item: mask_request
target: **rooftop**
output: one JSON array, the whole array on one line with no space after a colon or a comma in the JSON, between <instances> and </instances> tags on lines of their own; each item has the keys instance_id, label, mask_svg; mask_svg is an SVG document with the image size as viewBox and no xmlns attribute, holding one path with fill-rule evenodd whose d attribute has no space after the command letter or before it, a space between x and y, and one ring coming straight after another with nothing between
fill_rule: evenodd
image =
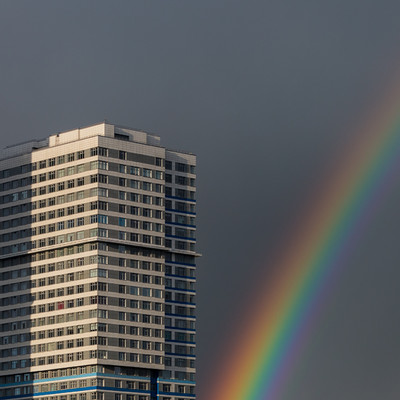
<instances>
[{"instance_id":1,"label":"rooftop","mask_svg":"<svg viewBox=\"0 0 400 400\"><path fill-rule=\"evenodd\" d=\"M96 136L104 136L132 142L140 143L155 146L160 146L160 137L156 135L150 134L143 131L112 124L105 122L101 122L101 123L77 129L59 133L52 135L45 139L35 140L28 141L6 147L0 150L0 160L26 154L41 148L52 147Z\"/></svg>"}]
</instances>

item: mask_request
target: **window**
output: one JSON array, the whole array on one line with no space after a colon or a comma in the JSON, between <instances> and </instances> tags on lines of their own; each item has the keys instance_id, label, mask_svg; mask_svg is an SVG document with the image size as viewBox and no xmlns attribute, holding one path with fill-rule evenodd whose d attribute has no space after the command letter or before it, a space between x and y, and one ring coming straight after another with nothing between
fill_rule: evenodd
<instances>
[{"instance_id":1,"label":"window","mask_svg":"<svg viewBox=\"0 0 400 400\"><path fill-rule=\"evenodd\" d=\"M108 162L102 161L98 161L98 169L104 170L108 170Z\"/></svg>"},{"instance_id":2,"label":"window","mask_svg":"<svg viewBox=\"0 0 400 400\"><path fill-rule=\"evenodd\" d=\"M105 215L98 215L98 222L102 224L107 224L108 222L108 217Z\"/></svg>"},{"instance_id":3,"label":"window","mask_svg":"<svg viewBox=\"0 0 400 400\"><path fill-rule=\"evenodd\" d=\"M152 204L152 196L147 195L143 195L142 198L142 202L146 204Z\"/></svg>"},{"instance_id":4,"label":"window","mask_svg":"<svg viewBox=\"0 0 400 400\"><path fill-rule=\"evenodd\" d=\"M151 242L151 236L149 235L143 235L142 238L143 239L143 243L150 244Z\"/></svg>"},{"instance_id":5,"label":"window","mask_svg":"<svg viewBox=\"0 0 400 400\"><path fill-rule=\"evenodd\" d=\"M76 300L76 307L80 307L84 305L84 300L83 298L79 298L77 299Z\"/></svg>"},{"instance_id":6,"label":"window","mask_svg":"<svg viewBox=\"0 0 400 400\"><path fill-rule=\"evenodd\" d=\"M58 196L57 199L57 204L61 204L65 203L65 197L63 194L62 196Z\"/></svg>"},{"instance_id":7,"label":"window","mask_svg":"<svg viewBox=\"0 0 400 400\"><path fill-rule=\"evenodd\" d=\"M151 178L152 176L152 170L144 168L143 168L142 172L142 176L144 177L148 177Z\"/></svg>"},{"instance_id":8,"label":"window","mask_svg":"<svg viewBox=\"0 0 400 400\"><path fill-rule=\"evenodd\" d=\"M75 207L73 206L69 206L67 209L67 215L73 215L75 212Z\"/></svg>"},{"instance_id":9,"label":"window","mask_svg":"<svg viewBox=\"0 0 400 400\"><path fill-rule=\"evenodd\" d=\"M149 182L143 182L142 185L142 189L147 191L151 191L152 189L152 184Z\"/></svg>"},{"instance_id":10,"label":"window","mask_svg":"<svg viewBox=\"0 0 400 400\"><path fill-rule=\"evenodd\" d=\"M128 179L123 178L119 178L119 186L126 186L127 180Z\"/></svg>"},{"instance_id":11,"label":"window","mask_svg":"<svg viewBox=\"0 0 400 400\"><path fill-rule=\"evenodd\" d=\"M108 177L109 176L100 174L98 177L99 182L102 183L108 183Z\"/></svg>"}]
</instances>

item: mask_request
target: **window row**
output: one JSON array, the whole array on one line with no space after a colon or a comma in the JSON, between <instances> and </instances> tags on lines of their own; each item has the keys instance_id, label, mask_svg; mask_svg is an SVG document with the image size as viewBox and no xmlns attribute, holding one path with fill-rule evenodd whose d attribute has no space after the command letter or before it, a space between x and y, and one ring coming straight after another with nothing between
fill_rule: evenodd
<instances>
[{"instance_id":1,"label":"window row","mask_svg":"<svg viewBox=\"0 0 400 400\"><path fill-rule=\"evenodd\" d=\"M180 358L176 358L172 359L171 357L165 357L165 365L166 367L174 365L175 367L186 368L195 368L195 360L193 359ZM173 360L174 362L171 361Z\"/></svg>"},{"instance_id":2,"label":"window row","mask_svg":"<svg viewBox=\"0 0 400 400\"><path fill-rule=\"evenodd\" d=\"M90 284L86 284L92 290L128 294L138 296L146 297L163 298L163 291L160 289L145 287L111 284L113 283L94 282ZM59 287L61 288L31 293L31 299L40 300L74 294L74 287ZM84 298L80 299L68 300L65 308L79 307L79 306L87 304L97 304L99 300L96 295L84 300ZM151 279L152 283L160 281L162 280L157 277ZM84 290L84 285L76 288L76 293L81 293L77 290ZM7 303L3 301L9 298L3 298L1 303Z\"/></svg>"},{"instance_id":3,"label":"window row","mask_svg":"<svg viewBox=\"0 0 400 400\"><path fill-rule=\"evenodd\" d=\"M178 276L182 277L193 278L195 277L195 269L193 268L184 267L178 266L166 265L165 268L165 274L168 275Z\"/></svg>"},{"instance_id":4,"label":"window row","mask_svg":"<svg viewBox=\"0 0 400 400\"><path fill-rule=\"evenodd\" d=\"M110 224L119 226L158 232L163 232L163 225L160 223L154 223L150 221L146 221L134 220L123 217L108 216L100 214L96 214L88 217L81 217L57 222L47 225L10 232L0 235L0 242L7 242L20 239L57 231L95 223ZM89 204L80 204L82 205L68 207L41 213L9 221L4 221L0 226L3 229L7 229L20 226L67 216L73 216L75 212L80 213L85 211L89 211ZM146 208L131 207L119 205L120 212L129 211L132 215L143 216L156 219L162 219L163 212L159 210L155 210ZM104 207L108 204L104 202L90 202L90 210L95 210L99 205Z\"/></svg>"},{"instance_id":5,"label":"window row","mask_svg":"<svg viewBox=\"0 0 400 400\"><path fill-rule=\"evenodd\" d=\"M143 327L124 325L117 325L98 322L85 325L80 325L76 327L71 326L66 328L60 328L47 330L47 335L57 335L47 337L61 337L67 335L71 335L90 332L105 332L148 337L160 338L164 337L162 329L147 327ZM33 341L37 336L38 339L43 338L46 331L42 331L38 332L32 332L31 336ZM108 338L108 340L114 341L115 337L111 338ZM107 344L112 345L109 341ZM46 326L45 324L38 326ZM3 341L6 340L4 336ZM116 347L119 344L115 344Z\"/></svg>"},{"instance_id":6,"label":"window row","mask_svg":"<svg viewBox=\"0 0 400 400\"><path fill-rule=\"evenodd\" d=\"M62 191L67 189L71 189L77 187L81 187L85 185L85 184L89 184L89 180L87 176L85 177L81 177L76 179L72 179L60 182L56 184L52 184L31 189L31 197L40 196L56 192L57 191Z\"/></svg>"},{"instance_id":7,"label":"window row","mask_svg":"<svg viewBox=\"0 0 400 400\"><path fill-rule=\"evenodd\" d=\"M190 239L195 239L195 230L188 229L177 227L166 226L165 229L165 234L168 236L179 238Z\"/></svg>"},{"instance_id":8,"label":"window row","mask_svg":"<svg viewBox=\"0 0 400 400\"><path fill-rule=\"evenodd\" d=\"M163 290L153 288L110 284L98 282L97 290L102 291L121 293L145 297L151 297L159 299L164 297ZM0 306L6 306L30 302L37 300L43 300L56 297L54 296L63 296L68 294L67 288L60 288L44 291L39 291L39 292L13 296L0 299ZM91 304L96 304L101 300L96 296L88 298L74 299L68 300L65 308L71 308ZM186 299L181 296L174 296L177 298Z\"/></svg>"},{"instance_id":9,"label":"window row","mask_svg":"<svg viewBox=\"0 0 400 400\"><path fill-rule=\"evenodd\" d=\"M87 191L81 190L73 193L69 193L66 195L60 195L56 197L52 197L37 203L34 201L20 205L15 205L11 207L3 208L0 212L0 216L9 216L6 214L13 215L22 212L26 212L34 209L41 208L45 207L47 202L47 206L51 206L63 204L67 202L71 202L77 200L81 200L89 196L91 192ZM11 195L4 196L0 196L0 204L6 204L4 203L14 202L36 196L36 191L29 190L24 192L14 193Z\"/></svg>"},{"instance_id":10,"label":"window row","mask_svg":"<svg viewBox=\"0 0 400 400\"><path fill-rule=\"evenodd\" d=\"M65 363L89 359L102 359L124 361L149 364L163 364L163 357L156 355L141 354L135 353L118 352L103 350L92 350L88 351L84 351L72 353L54 355L42 357L2 362L0 368L4 371L15 369L56 364L61 363Z\"/></svg>"},{"instance_id":11,"label":"window row","mask_svg":"<svg viewBox=\"0 0 400 400\"><path fill-rule=\"evenodd\" d=\"M61 155L57 157L53 157L49 159L41 160L37 162L33 162L31 165L33 170L39 169L43 169L47 167L51 167L55 166L57 161L57 165L62 164L66 162L73 162L73 161L86 158L85 157L85 156L89 156L89 152L88 149L84 149L86 150L81 150L77 152L71 153L65 155ZM90 156L92 156L91 151L90 149Z\"/></svg>"},{"instance_id":12,"label":"window row","mask_svg":"<svg viewBox=\"0 0 400 400\"><path fill-rule=\"evenodd\" d=\"M170 278L166 278L165 280L165 284L166 288L171 288L181 290L189 291L193 291L195 290L194 285L196 284L192 281L175 279L174 280Z\"/></svg>"},{"instance_id":13,"label":"window row","mask_svg":"<svg viewBox=\"0 0 400 400\"><path fill-rule=\"evenodd\" d=\"M165 307L165 315L172 316L180 316L195 317L195 311L196 311L195 307L177 306L173 307L172 305L168 304Z\"/></svg>"},{"instance_id":14,"label":"window row","mask_svg":"<svg viewBox=\"0 0 400 400\"><path fill-rule=\"evenodd\" d=\"M162 180L164 179L164 175L163 171L156 170L152 170L147 168L141 168L136 166L132 166L121 164L119 164L118 168L118 172L123 174L127 174L149 178L157 179L158 180Z\"/></svg>"},{"instance_id":15,"label":"window row","mask_svg":"<svg viewBox=\"0 0 400 400\"><path fill-rule=\"evenodd\" d=\"M163 303L157 302L144 301L122 298L109 298L98 296L98 304L107 304L109 300L112 305L120 305L120 307L129 307L133 309L162 312L163 310ZM90 318L108 318L106 310L100 310L96 309L56 315L56 323L78 321ZM5 336L0 339L2 344L15 343L45 338L45 331L40 331L36 337L36 332L16 334L9 336ZM32 320L25 320L21 321L9 322L1 324L1 332L15 331L21 329L25 329L32 328L36 322L32 323ZM153 323L157 325L161 324L163 320L153 317L140 317L147 314L138 314L138 317L128 314L123 315L113 312L116 319L126 320L135 318L139 321L151 321L146 323ZM38 313L38 306L32 306L21 309L25 311L22 313L15 313L20 316ZM54 329L47 331L49 337L54 337L55 333Z\"/></svg>"},{"instance_id":16,"label":"window row","mask_svg":"<svg viewBox=\"0 0 400 400\"><path fill-rule=\"evenodd\" d=\"M82 375L88 373L104 373L104 367L99 365L92 365L90 366L84 366L68 368L50 370L46 370L38 372L27 373L21 374L8 375L4 375L0 377L0 384L6 384L22 382L30 382L35 380L53 378L62 377L66 377L78 375Z\"/></svg>"},{"instance_id":17,"label":"window row","mask_svg":"<svg viewBox=\"0 0 400 400\"><path fill-rule=\"evenodd\" d=\"M191 357L195 355L195 347L191 346L183 345L165 344L165 353L167 353L170 355L178 355Z\"/></svg>"},{"instance_id":18,"label":"window row","mask_svg":"<svg viewBox=\"0 0 400 400\"><path fill-rule=\"evenodd\" d=\"M171 253L167 253L166 256L166 261L178 264L185 265L185 267L189 266L191 267L195 267L195 256L191 255L183 254Z\"/></svg>"},{"instance_id":19,"label":"window row","mask_svg":"<svg viewBox=\"0 0 400 400\"><path fill-rule=\"evenodd\" d=\"M190 186L195 187L195 179L184 176L179 175L175 175L175 178L174 183L180 185L186 186ZM172 175L170 174L165 174L165 182L168 183L172 183Z\"/></svg>"},{"instance_id":20,"label":"window row","mask_svg":"<svg viewBox=\"0 0 400 400\"><path fill-rule=\"evenodd\" d=\"M21 187L30 186L34 181L33 177L28 176L30 177L26 177L19 179L15 180L6 182L0 184L0 191L16 190L17 189Z\"/></svg>"},{"instance_id":21,"label":"window row","mask_svg":"<svg viewBox=\"0 0 400 400\"><path fill-rule=\"evenodd\" d=\"M176 385L168 383L169 384L163 383L165 384L160 384L160 391L165 393L174 392L181 394L187 393L188 394L194 394L194 386L184 385L180 384L176 384Z\"/></svg>"},{"instance_id":22,"label":"window row","mask_svg":"<svg viewBox=\"0 0 400 400\"><path fill-rule=\"evenodd\" d=\"M37 175L30 176L18 179L12 181L8 181L0 184L0 191L14 190L20 187L28 186L35 183L54 179L72 175L76 173L81 173L87 171L89 168L89 164L78 164L80 165L73 166L66 168L56 170L52 170L47 173L41 173ZM55 159L53 158L47 162L44 160L39 162L39 166L42 166L41 170L42 169L47 167L51 167L55 166ZM31 168L26 167L24 172L20 168L19 173L24 173L37 170L37 164L33 163ZM0 171L0 179L8 177L3 175L5 171ZM59 158L61 160L65 156ZM16 170L18 170L18 166Z\"/></svg>"},{"instance_id":23,"label":"window row","mask_svg":"<svg viewBox=\"0 0 400 400\"><path fill-rule=\"evenodd\" d=\"M138 245L131 245L127 243L113 243L97 242L98 241L83 245L86 251L86 246L89 245L91 250L99 249L110 252L128 254L141 257L146 257L160 259L166 258L172 261L172 255L177 262L188 264L187 263L194 267L194 260L193 256L182 254L169 254L162 251L163 250L149 248ZM16 267L23 264L29 264L49 258L53 255L48 251L39 252L30 254L23 254L5 258L0 260L0 268ZM138 268L138 265L134 263L134 260L129 260L125 265L134 268ZM113 231L112 233L113 237L118 237L117 233ZM75 246L75 251L79 252L79 246ZM107 235L109 232L101 232L101 234Z\"/></svg>"},{"instance_id":24,"label":"window row","mask_svg":"<svg viewBox=\"0 0 400 400\"><path fill-rule=\"evenodd\" d=\"M169 248L173 248L179 250L184 250L194 252L195 250L195 245L194 243L184 242L181 240L176 240L174 241L170 239L165 239L165 247ZM174 246L173 244L174 242Z\"/></svg>"},{"instance_id":25,"label":"window row","mask_svg":"<svg viewBox=\"0 0 400 400\"><path fill-rule=\"evenodd\" d=\"M181 199L191 201L195 201L195 192L193 191L182 189L175 188L173 193L172 188L166 186L165 189L165 195L166 197L170 197L174 196Z\"/></svg>"},{"instance_id":26,"label":"window row","mask_svg":"<svg viewBox=\"0 0 400 400\"><path fill-rule=\"evenodd\" d=\"M185 213L194 214L195 212L195 205L192 203L188 203L177 201L175 201L175 209L174 206L174 202L171 200L165 200L165 207L167 211L171 211ZM183 218L182 221L175 219L175 222L187 225L195 225L194 221L195 219L196 218L190 216L184 215L179 215L179 217ZM172 220L172 215L173 214L169 213L170 222L174 222ZM177 213L174 218L178 217Z\"/></svg>"},{"instance_id":27,"label":"window row","mask_svg":"<svg viewBox=\"0 0 400 400\"><path fill-rule=\"evenodd\" d=\"M39 279L13 283L0 286L0 293L6 293L29 289L37 287L43 287L87 278L102 277L113 279L117 279L125 281L139 282L159 285L164 284L164 279L162 276L156 275L143 274L101 269L93 269L88 271L81 271L74 273L55 275ZM55 263L51 263L46 269L46 265L42 265L32 268L38 271L39 274L47 272L53 272L55 269ZM187 281L176 281L177 288L187 289L189 284ZM89 257L90 264L97 263L100 256L97 255ZM69 268L74 266L74 260L69 260L66 262ZM85 265L83 259L77 259L77 266ZM162 268L160 263L157 271L161 272ZM169 279L165 282L169 283L171 280Z\"/></svg>"},{"instance_id":28,"label":"window row","mask_svg":"<svg viewBox=\"0 0 400 400\"><path fill-rule=\"evenodd\" d=\"M66 176L70 176L88 171L90 166L89 164L81 164L69 167L56 170L52 170L46 173L41 173L37 175L32 176L32 180L31 183L35 184L35 183L62 178Z\"/></svg>"},{"instance_id":29,"label":"window row","mask_svg":"<svg viewBox=\"0 0 400 400\"><path fill-rule=\"evenodd\" d=\"M9 347L1 351L1 358L14 357L29 354L48 352L52 352L60 350L82 347L98 345L112 347L116 347L133 348L148 351L164 351L164 343L145 340L130 339L96 336L91 337L78 338L53 342L37 344L19 347ZM182 350L179 354L185 354L188 350L180 349ZM170 345L165 345L169 353Z\"/></svg>"},{"instance_id":30,"label":"window row","mask_svg":"<svg viewBox=\"0 0 400 400\"><path fill-rule=\"evenodd\" d=\"M96 147L89 149L84 149L77 152L67 154L23 165L0 171L0 179L4 179L13 176L50 167L54 167L57 165L61 165L67 162L73 162L77 160L81 160L87 157L92 157L96 156L117 158L123 160L129 160L135 162L140 162L159 166L163 166L163 159L124 151L113 150L101 147ZM158 172L145 168L134 167L139 169L138 175L149 176L147 171ZM188 172L185 166L183 171L179 163L176 163L177 169L182 172ZM190 166L190 172L194 174L194 166ZM157 179L162 179L162 177L153 176ZM132 166L126 166L129 168ZM143 168L144 172L141 171Z\"/></svg>"},{"instance_id":31,"label":"window row","mask_svg":"<svg viewBox=\"0 0 400 400\"><path fill-rule=\"evenodd\" d=\"M71 394L55 395L43 397L39 397L36 393L35 398L37 400L105 400L104 392L93 391L88 393ZM13 398L14 395L20 397L20 395L24 395L32 393L32 386L22 386L24 387L12 389L14 388L3 389L2 393L8 398ZM135 396L128 400L130 400L149 400L149 396L141 395ZM121 398L120 400L126 400ZM129 395L128 395L126 399L127 400Z\"/></svg>"},{"instance_id":32,"label":"window row","mask_svg":"<svg viewBox=\"0 0 400 400\"><path fill-rule=\"evenodd\" d=\"M164 238L160 236L154 236L147 234L134 233L130 232L109 230L100 228L95 228L88 231L84 231L57 236L59 238L63 236L67 243L84 238L98 238L96 237L105 238L117 238L120 240L162 246L164 243ZM27 251L32 249L55 245L56 237L48 238L15 244L14 245L6 246L0 248L0 254L4 255ZM43 252L37 254L37 260L42 261L42 260L51 259L68 255L72 255L76 252L80 253L84 251L84 245L72 246L55 250L50 250ZM65 229L65 224L58 226L58 231ZM103 262L101 258L98 263L107 264L109 263L107 261ZM58 240L63 240L62 238Z\"/></svg>"},{"instance_id":33,"label":"window row","mask_svg":"<svg viewBox=\"0 0 400 400\"><path fill-rule=\"evenodd\" d=\"M195 167L194 165L190 165L186 163L183 163L175 162L175 170L179 172L181 172L195 174ZM173 164L171 161L167 160L165 160L165 169L168 170L172 170L173 166Z\"/></svg>"},{"instance_id":34,"label":"window row","mask_svg":"<svg viewBox=\"0 0 400 400\"><path fill-rule=\"evenodd\" d=\"M181 303L194 304L195 295L190 294L175 292L166 291L165 294L165 300L168 301L173 301Z\"/></svg>"},{"instance_id":35,"label":"window row","mask_svg":"<svg viewBox=\"0 0 400 400\"><path fill-rule=\"evenodd\" d=\"M169 330L165 331L165 340L166 342L174 340L176 342L180 342L191 343L195 344L195 334L183 332L175 331L177 332L167 331Z\"/></svg>"},{"instance_id":36,"label":"window row","mask_svg":"<svg viewBox=\"0 0 400 400\"><path fill-rule=\"evenodd\" d=\"M165 328L168 329L176 329L195 330L195 321L182 319L165 318Z\"/></svg>"},{"instance_id":37,"label":"window row","mask_svg":"<svg viewBox=\"0 0 400 400\"><path fill-rule=\"evenodd\" d=\"M55 184L48 185L48 192L54 192L56 187L59 190L63 190L63 188L72 188L76 186L81 186L86 183L101 183L122 186L149 191L154 191L159 193L163 193L163 185L158 183L151 182L106 175L102 174L95 174L93 175L80 177L75 179L71 179ZM24 182L24 186L45 182L48 180L60 179L66 176L71 176L76 173L74 172L81 173L88 169L88 166L91 170L95 169L108 170L108 164L100 161L91 163L90 166L84 165L86 164L78 165L76 170L74 166L64 169L42 174L21 180L20 185L11 184L19 181L16 181L3 184L4 191L13 189L13 186L20 187ZM152 178L152 170L147 170L151 173L144 175L144 176ZM36 193L43 194L45 190L40 188Z\"/></svg>"},{"instance_id":38,"label":"window row","mask_svg":"<svg viewBox=\"0 0 400 400\"><path fill-rule=\"evenodd\" d=\"M121 160L126 160L130 161L143 163L155 165L161 167L163 166L163 159L158 157L149 156L149 155L133 153L122 150L108 149L108 157L113 158L117 158ZM117 133L115 137L122 137L127 138L123 135L118 135Z\"/></svg>"},{"instance_id":39,"label":"window row","mask_svg":"<svg viewBox=\"0 0 400 400\"><path fill-rule=\"evenodd\" d=\"M6 204L11 202L15 202L33 197L33 193L32 189L28 189L30 190L25 190L20 192L16 192L6 195L0 196L0 204ZM36 191L35 194L36 196Z\"/></svg>"},{"instance_id":40,"label":"window row","mask_svg":"<svg viewBox=\"0 0 400 400\"><path fill-rule=\"evenodd\" d=\"M55 263L45 264L19 270L4 272L0 277L4 280L15 278L23 276L39 274L61 270L75 266L79 266L77 260L71 259L73 260L61 261ZM164 271L163 264L155 262L145 261L130 259L119 259L118 265L121 266L152 271L160 272ZM98 268L89 271L89 277L108 277L117 278L113 273L118 274L119 278L117 279L127 279L133 281L132 274L115 271Z\"/></svg>"}]
</instances>

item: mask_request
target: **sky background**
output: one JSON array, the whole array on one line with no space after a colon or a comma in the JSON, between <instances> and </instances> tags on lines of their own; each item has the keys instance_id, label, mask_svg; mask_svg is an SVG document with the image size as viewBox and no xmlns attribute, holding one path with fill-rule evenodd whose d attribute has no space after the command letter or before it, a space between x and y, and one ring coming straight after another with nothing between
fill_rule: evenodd
<instances>
[{"instance_id":1,"label":"sky background","mask_svg":"<svg viewBox=\"0 0 400 400\"><path fill-rule=\"evenodd\" d=\"M252 286L271 269L270 260L284 244L305 207L313 202L316 188L328 175L363 121L377 107L384 91L399 76L400 2L388 0L275 0L263 1L249 0L37 1L0 0L0 114L2 147L107 120L160 135L164 146L196 153L198 157L198 251L204 255L198 262L198 399L206 400L209 383L224 366L223 359L232 331L243 319L242 311L253 307L249 302ZM400 182L384 201L350 258L308 340L279 400L398 399L400 394L400 311L399 288Z\"/></svg>"}]
</instances>

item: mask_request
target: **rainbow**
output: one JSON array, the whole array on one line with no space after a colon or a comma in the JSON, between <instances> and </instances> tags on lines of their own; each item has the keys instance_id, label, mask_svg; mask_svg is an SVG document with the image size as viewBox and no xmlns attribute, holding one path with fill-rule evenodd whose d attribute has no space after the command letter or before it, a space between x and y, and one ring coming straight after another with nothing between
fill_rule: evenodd
<instances>
[{"instance_id":1,"label":"rainbow","mask_svg":"<svg viewBox=\"0 0 400 400\"><path fill-rule=\"evenodd\" d=\"M238 349L226 358L207 395L207 400L278 400L281 388L287 381L292 367L307 339L323 303L323 299L348 255L361 236L371 217L381 204L400 175L400 91L397 86L389 94L381 107L355 136L356 140L347 146L347 151L336 164L333 173L324 181L328 184L321 187L309 211L295 229L292 239L285 243L284 256L278 257L274 275L268 277L267 287L260 287L254 292L262 294L252 298L248 308L253 310L241 326L245 326L229 344L230 350Z\"/></svg>"}]
</instances>

